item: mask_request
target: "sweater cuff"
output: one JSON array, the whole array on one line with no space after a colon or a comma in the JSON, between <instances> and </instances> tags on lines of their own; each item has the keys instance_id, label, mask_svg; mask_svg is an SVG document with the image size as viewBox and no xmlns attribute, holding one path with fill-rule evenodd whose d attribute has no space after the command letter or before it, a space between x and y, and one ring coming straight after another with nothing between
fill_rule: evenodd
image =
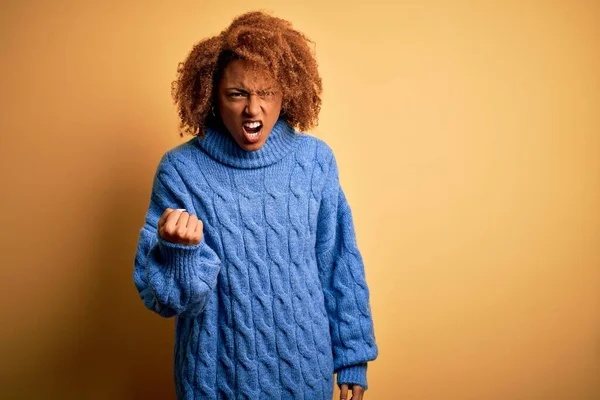
<instances>
[{"instance_id":1,"label":"sweater cuff","mask_svg":"<svg viewBox=\"0 0 600 400\"><path fill-rule=\"evenodd\" d=\"M337 373L337 383L339 387L343 384L356 384L360 386L365 390L368 388L367 383L367 363L363 363L341 368Z\"/></svg>"},{"instance_id":2,"label":"sweater cuff","mask_svg":"<svg viewBox=\"0 0 600 400\"><path fill-rule=\"evenodd\" d=\"M164 240L161 236L157 234L158 238L158 245L160 253L162 256L165 265L178 270L184 270L195 264L195 263L201 256L201 254L206 252L207 245L203 237L199 243L194 245L185 245L171 242Z\"/></svg>"}]
</instances>

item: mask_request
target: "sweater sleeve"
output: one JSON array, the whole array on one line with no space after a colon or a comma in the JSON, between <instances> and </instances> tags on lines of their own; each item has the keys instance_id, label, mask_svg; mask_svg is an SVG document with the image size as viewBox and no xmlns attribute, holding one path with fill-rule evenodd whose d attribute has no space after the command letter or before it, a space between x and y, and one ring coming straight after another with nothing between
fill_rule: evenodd
<instances>
[{"instance_id":1,"label":"sweater sleeve","mask_svg":"<svg viewBox=\"0 0 600 400\"><path fill-rule=\"evenodd\" d=\"M339 175L336 160L332 154L319 211L317 230L317 257L320 278L324 292L325 301L329 319L333 347L334 369L337 374L337 384L357 384L367 390L367 362L376 359L379 351L375 339L369 299L369 291L366 280L363 260L357 244L352 214L349 205L339 181Z\"/></svg>"},{"instance_id":2,"label":"sweater sleeve","mask_svg":"<svg viewBox=\"0 0 600 400\"><path fill-rule=\"evenodd\" d=\"M177 161L172 162L167 152L160 161L154 179L150 201L144 224L140 232L134 263L133 280L140 297L146 307L164 317L182 316L191 317L199 315L204 309L211 292L216 286L221 260L206 242L204 234L200 243L190 246L168 242L160 237L157 228L158 220L167 208L184 208L191 213L195 212L191 196L175 166Z\"/></svg>"}]
</instances>

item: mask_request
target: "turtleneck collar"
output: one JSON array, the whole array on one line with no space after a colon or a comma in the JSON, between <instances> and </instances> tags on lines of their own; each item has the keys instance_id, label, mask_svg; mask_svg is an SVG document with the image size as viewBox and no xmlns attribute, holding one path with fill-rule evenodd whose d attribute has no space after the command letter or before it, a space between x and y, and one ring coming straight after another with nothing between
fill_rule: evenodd
<instances>
[{"instance_id":1,"label":"turtleneck collar","mask_svg":"<svg viewBox=\"0 0 600 400\"><path fill-rule=\"evenodd\" d=\"M295 148L300 139L301 134L295 132L294 128L286 123L284 119L280 118L275 124L266 141L260 149L253 151L248 151L240 147L224 128L218 130L213 128L207 128L205 138L197 138L198 143L203 150L215 159L225 164L239 168L257 168L266 166L274 163L278 161Z\"/></svg>"}]
</instances>

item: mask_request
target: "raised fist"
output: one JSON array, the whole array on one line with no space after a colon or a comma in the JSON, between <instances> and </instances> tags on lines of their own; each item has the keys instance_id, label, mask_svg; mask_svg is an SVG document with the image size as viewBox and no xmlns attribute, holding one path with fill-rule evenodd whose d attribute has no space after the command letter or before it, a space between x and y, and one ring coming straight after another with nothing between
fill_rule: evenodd
<instances>
[{"instance_id":1,"label":"raised fist","mask_svg":"<svg viewBox=\"0 0 600 400\"><path fill-rule=\"evenodd\" d=\"M203 222L194 215L191 215L183 209L177 209L167 208L158 221L158 231L160 236L165 240L169 242L186 245L196 245L202 240L203 234Z\"/></svg>"}]
</instances>

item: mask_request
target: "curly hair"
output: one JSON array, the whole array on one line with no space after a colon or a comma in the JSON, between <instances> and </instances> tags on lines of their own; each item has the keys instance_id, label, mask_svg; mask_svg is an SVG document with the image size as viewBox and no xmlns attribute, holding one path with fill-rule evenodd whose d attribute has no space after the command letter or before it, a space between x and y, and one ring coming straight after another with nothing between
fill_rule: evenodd
<instances>
[{"instance_id":1,"label":"curly hair","mask_svg":"<svg viewBox=\"0 0 600 400\"><path fill-rule=\"evenodd\" d=\"M248 61L253 65L269 72L280 85L282 92L282 117L289 124L303 132L318 124L318 117L321 107L322 82L318 72L318 66L313 51L309 45L314 43L302 33L293 29L290 22L270 15L262 11L252 11L236 17L229 26L218 35L202 40L194 46L184 62L179 63L177 70L177 79L171 84L171 93L180 118L180 136L187 134L204 137L207 128L221 125L220 119L211 112L216 104L218 84L228 63L233 60L239 59Z\"/></svg>"}]
</instances>

